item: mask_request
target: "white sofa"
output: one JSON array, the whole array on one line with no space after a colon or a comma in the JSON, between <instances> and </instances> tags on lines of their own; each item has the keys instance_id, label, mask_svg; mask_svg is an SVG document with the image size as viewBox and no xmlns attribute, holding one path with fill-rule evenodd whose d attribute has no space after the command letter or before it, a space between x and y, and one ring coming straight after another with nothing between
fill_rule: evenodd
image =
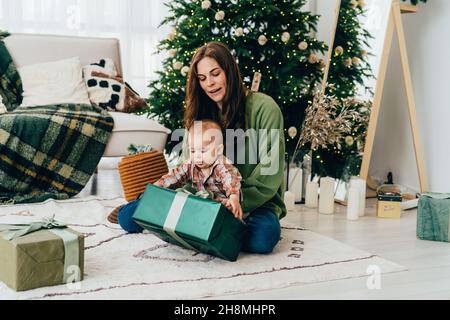
<instances>
[{"instance_id":1,"label":"white sofa","mask_svg":"<svg viewBox=\"0 0 450 320\"><path fill-rule=\"evenodd\" d=\"M82 64L85 65L98 61L102 58L108 57L114 60L118 71L122 75L122 69L119 40L115 39L81 37L27 34L13 34L4 40L16 66L20 67L33 64L54 61L79 56ZM114 120L114 126L112 134L104 153L104 157L120 157L128 154L127 149L130 143L139 144L150 144L157 150L162 151L166 143L168 136L171 131L158 123L143 116L116 112L109 112Z\"/></svg>"}]
</instances>

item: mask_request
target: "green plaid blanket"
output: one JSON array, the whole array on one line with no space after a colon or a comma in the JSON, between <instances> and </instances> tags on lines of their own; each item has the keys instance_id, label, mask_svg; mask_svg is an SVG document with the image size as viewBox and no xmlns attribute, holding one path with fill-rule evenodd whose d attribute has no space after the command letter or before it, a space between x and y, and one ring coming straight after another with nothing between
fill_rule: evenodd
<instances>
[{"instance_id":1,"label":"green plaid blanket","mask_svg":"<svg viewBox=\"0 0 450 320\"><path fill-rule=\"evenodd\" d=\"M30 107L20 107L11 112L0 115L0 203L11 203L40 202L50 198L59 199L66 199L79 193L87 183L94 171L104 151L113 127L113 120L107 112L94 106L84 105L65 104L61 105Z\"/></svg>"},{"instance_id":2,"label":"green plaid blanket","mask_svg":"<svg viewBox=\"0 0 450 320\"><path fill-rule=\"evenodd\" d=\"M23 93L22 82L20 76L6 47L3 41L1 41L5 36L8 36L8 33L0 31L0 96L2 97L2 102L6 107L8 111L11 111L21 104L22 100L22 91Z\"/></svg>"}]
</instances>

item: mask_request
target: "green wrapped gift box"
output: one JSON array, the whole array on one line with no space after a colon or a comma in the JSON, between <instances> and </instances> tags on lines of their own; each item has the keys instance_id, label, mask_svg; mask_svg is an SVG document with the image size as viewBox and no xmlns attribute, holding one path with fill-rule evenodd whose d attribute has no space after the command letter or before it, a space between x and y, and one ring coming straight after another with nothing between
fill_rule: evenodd
<instances>
[{"instance_id":1,"label":"green wrapped gift box","mask_svg":"<svg viewBox=\"0 0 450 320\"><path fill-rule=\"evenodd\" d=\"M417 235L418 239L435 241L450 242L450 194L428 193L423 193L419 199L417 218Z\"/></svg>"},{"instance_id":2,"label":"green wrapped gift box","mask_svg":"<svg viewBox=\"0 0 450 320\"><path fill-rule=\"evenodd\" d=\"M241 248L246 227L243 222L235 218L231 212L220 203L184 193L162 188L149 184L141 198L133 216L134 220L144 228L155 233L168 242L175 243L196 251L213 255L229 261L236 261Z\"/></svg>"},{"instance_id":3,"label":"green wrapped gift box","mask_svg":"<svg viewBox=\"0 0 450 320\"><path fill-rule=\"evenodd\" d=\"M58 228L56 229L41 229L10 240L5 239L6 231L0 233L0 281L4 282L8 287L17 291L23 291L41 287L50 286L73 282L81 281L83 277L84 265L84 236L69 228Z\"/></svg>"}]
</instances>

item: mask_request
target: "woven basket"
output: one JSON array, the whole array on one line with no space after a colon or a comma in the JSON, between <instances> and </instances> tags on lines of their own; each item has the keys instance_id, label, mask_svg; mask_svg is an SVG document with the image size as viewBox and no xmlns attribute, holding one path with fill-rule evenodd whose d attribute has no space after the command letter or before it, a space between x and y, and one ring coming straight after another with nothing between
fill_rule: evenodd
<instances>
[{"instance_id":1,"label":"woven basket","mask_svg":"<svg viewBox=\"0 0 450 320\"><path fill-rule=\"evenodd\" d=\"M118 166L120 177L126 200L131 201L135 200L138 196L144 192L146 187L149 183L153 183L160 179L164 175L168 173L168 166L163 154L157 151L152 151L123 157Z\"/></svg>"}]
</instances>

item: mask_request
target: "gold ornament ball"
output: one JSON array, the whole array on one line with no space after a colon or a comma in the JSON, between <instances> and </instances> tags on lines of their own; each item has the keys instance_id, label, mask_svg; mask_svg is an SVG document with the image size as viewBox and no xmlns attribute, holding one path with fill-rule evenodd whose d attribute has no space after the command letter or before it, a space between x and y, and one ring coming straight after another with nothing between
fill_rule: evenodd
<instances>
[{"instance_id":1,"label":"gold ornament ball","mask_svg":"<svg viewBox=\"0 0 450 320\"><path fill-rule=\"evenodd\" d=\"M344 61L344 65L348 67L352 66L352 58L348 57L350 58L345 59Z\"/></svg>"},{"instance_id":2,"label":"gold ornament ball","mask_svg":"<svg viewBox=\"0 0 450 320\"><path fill-rule=\"evenodd\" d=\"M297 134L298 132L296 127L290 127L288 130L288 134L290 138L294 138Z\"/></svg>"},{"instance_id":3,"label":"gold ornament ball","mask_svg":"<svg viewBox=\"0 0 450 320\"><path fill-rule=\"evenodd\" d=\"M344 50L342 46L339 46L335 48L335 53L336 55L340 55L343 54Z\"/></svg>"},{"instance_id":4,"label":"gold ornament ball","mask_svg":"<svg viewBox=\"0 0 450 320\"><path fill-rule=\"evenodd\" d=\"M181 62L177 61L176 60L173 64L173 68L176 70L178 70L182 69L183 65Z\"/></svg>"},{"instance_id":5,"label":"gold ornament ball","mask_svg":"<svg viewBox=\"0 0 450 320\"><path fill-rule=\"evenodd\" d=\"M188 66L184 66L181 70L182 77L183 76L187 76L187 75L189 72L190 68Z\"/></svg>"},{"instance_id":6,"label":"gold ornament ball","mask_svg":"<svg viewBox=\"0 0 450 320\"><path fill-rule=\"evenodd\" d=\"M307 42L303 41L301 42L300 42L298 46L300 50L305 50L309 47L308 46Z\"/></svg>"},{"instance_id":7,"label":"gold ornament ball","mask_svg":"<svg viewBox=\"0 0 450 320\"><path fill-rule=\"evenodd\" d=\"M240 37L243 36L244 33L243 28L240 27L236 29L234 33L236 37Z\"/></svg>"},{"instance_id":8,"label":"gold ornament ball","mask_svg":"<svg viewBox=\"0 0 450 320\"><path fill-rule=\"evenodd\" d=\"M170 49L168 52L169 56L173 58L174 57L175 57L178 51L176 50L178 49Z\"/></svg>"},{"instance_id":9,"label":"gold ornament ball","mask_svg":"<svg viewBox=\"0 0 450 320\"><path fill-rule=\"evenodd\" d=\"M211 6L211 2L208 0L204 0L206 1L202 1L201 5L202 9L206 10L210 8Z\"/></svg>"},{"instance_id":10,"label":"gold ornament ball","mask_svg":"<svg viewBox=\"0 0 450 320\"><path fill-rule=\"evenodd\" d=\"M290 36L289 32L284 32L281 37L282 41L285 43L286 43L290 40Z\"/></svg>"},{"instance_id":11,"label":"gold ornament ball","mask_svg":"<svg viewBox=\"0 0 450 320\"><path fill-rule=\"evenodd\" d=\"M260 35L258 39L258 43L262 46L263 46L267 43L267 39L265 35Z\"/></svg>"},{"instance_id":12,"label":"gold ornament ball","mask_svg":"<svg viewBox=\"0 0 450 320\"><path fill-rule=\"evenodd\" d=\"M218 21L220 21L224 19L225 15L224 11L220 10L222 11L218 11L215 15L215 19Z\"/></svg>"},{"instance_id":13,"label":"gold ornament ball","mask_svg":"<svg viewBox=\"0 0 450 320\"><path fill-rule=\"evenodd\" d=\"M355 65L359 65L361 62L360 58L356 57L353 57L352 59L352 63Z\"/></svg>"},{"instance_id":14,"label":"gold ornament ball","mask_svg":"<svg viewBox=\"0 0 450 320\"><path fill-rule=\"evenodd\" d=\"M308 59L308 62L312 64L314 64L318 62L318 56L316 54L312 53L311 53Z\"/></svg>"},{"instance_id":15,"label":"gold ornament ball","mask_svg":"<svg viewBox=\"0 0 450 320\"><path fill-rule=\"evenodd\" d=\"M173 40L175 37L176 33L176 29L174 28L172 28L168 35L168 39L171 40Z\"/></svg>"},{"instance_id":16,"label":"gold ornament ball","mask_svg":"<svg viewBox=\"0 0 450 320\"><path fill-rule=\"evenodd\" d=\"M345 142L348 146L352 146L354 144L354 140L352 136L348 136L345 138Z\"/></svg>"}]
</instances>

